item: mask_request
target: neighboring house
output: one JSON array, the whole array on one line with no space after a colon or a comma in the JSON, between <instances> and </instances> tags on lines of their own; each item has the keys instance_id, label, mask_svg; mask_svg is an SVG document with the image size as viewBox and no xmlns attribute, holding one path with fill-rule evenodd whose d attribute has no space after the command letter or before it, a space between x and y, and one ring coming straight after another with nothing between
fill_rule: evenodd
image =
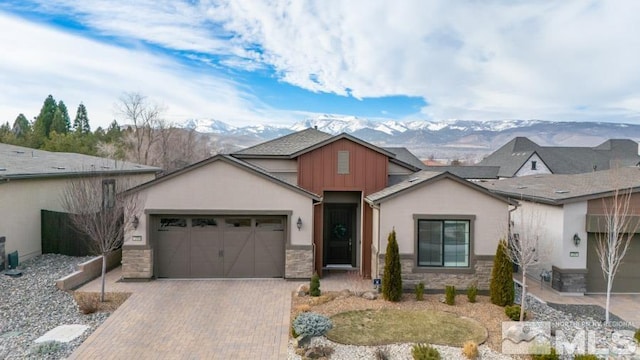
<instances>
[{"instance_id":1,"label":"neighboring house","mask_svg":"<svg viewBox=\"0 0 640 360\"><path fill-rule=\"evenodd\" d=\"M384 261L389 233L395 229L401 258L403 283L406 288L411 288L421 280L427 288L442 290L448 284L464 289L473 284L484 290L488 290L494 256L500 239L506 236L510 208L516 202L490 192L480 186L447 172L433 172L423 171L412 175L409 179L365 197L373 209L373 275L381 278L384 271Z\"/></svg>"},{"instance_id":2,"label":"neighboring house","mask_svg":"<svg viewBox=\"0 0 640 360\"><path fill-rule=\"evenodd\" d=\"M489 166L467 165L462 165L458 166L425 166L422 170L440 172L448 172L464 179L471 181L481 181L498 179L499 166Z\"/></svg>"},{"instance_id":3,"label":"neighboring house","mask_svg":"<svg viewBox=\"0 0 640 360\"><path fill-rule=\"evenodd\" d=\"M160 169L156 168L103 158L73 153L56 153L0 143L0 236L6 237L5 250L6 254L17 250L21 261L41 254L41 210L62 211L61 202L62 193L71 178L89 176L99 176L117 179L123 177L137 184L151 180Z\"/></svg>"},{"instance_id":4,"label":"neighboring house","mask_svg":"<svg viewBox=\"0 0 640 360\"><path fill-rule=\"evenodd\" d=\"M394 226L398 232L404 264L404 276L408 279L425 279L429 288L450 282L465 288L472 281L477 281L483 290L487 288L493 259L498 241L506 232L510 203L505 199L452 174L420 172L420 161L404 148L380 148L346 134L333 136L314 129L307 129L227 155L218 155L132 189L128 193L145 199L144 210L127 216L139 216L140 224L136 230L126 234L123 249L123 276L128 279L147 278L277 277L292 278L309 278L314 271L322 275L324 271L341 270L356 271L365 278L380 276L387 234ZM417 235L418 226L436 226L435 221L442 227L446 242L452 239L450 232L454 230L456 244L442 243L439 249L435 237L424 239ZM415 255L418 242L423 245L420 256Z\"/></svg>"},{"instance_id":5,"label":"neighboring house","mask_svg":"<svg viewBox=\"0 0 640 360\"><path fill-rule=\"evenodd\" d=\"M540 280L539 274L545 270L552 273L551 284L554 289L562 293L605 293L606 286L595 250L596 237L603 231L603 204L611 199L614 189L631 189L632 195L630 206L634 218L640 217L640 169L636 167L624 167L616 169L571 175L537 175L480 183L491 191L518 201L520 205L512 216L514 232L532 219L538 218L544 230L540 245L542 250L551 254L548 262L544 264L531 274L536 280ZM640 293L640 273L637 269L640 259L640 235L635 235L613 283L613 292L624 293Z\"/></svg>"},{"instance_id":6,"label":"neighboring house","mask_svg":"<svg viewBox=\"0 0 640 360\"><path fill-rule=\"evenodd\" d=\"M576 174L609 169L618 166L629 166L637 164L640 160L638 153L638 143L628 139L611 139L595 147L571 147L541 146L525 137L516 137L478 163L478 166L499 166L498 178L507 178L538 174Z\"/></svg>"}]
</instances>

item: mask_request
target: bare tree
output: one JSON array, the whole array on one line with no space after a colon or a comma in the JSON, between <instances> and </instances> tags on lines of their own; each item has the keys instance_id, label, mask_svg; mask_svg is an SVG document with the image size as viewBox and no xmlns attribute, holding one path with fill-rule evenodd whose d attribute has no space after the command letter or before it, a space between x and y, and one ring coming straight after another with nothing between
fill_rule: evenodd
<instances>
[{"instance_id":1,"label":"bare tree","mask_svg":"<svg viewBox=\"0 0 640 360\"><path fill-rule=\"evenodd\" d=\"M622 190L617 186L611 197L607 199L603 199L603 210L602 223L598 218L598 225L599 231L596 235L595 249L606 283L606 290L605 321L608 325L610 318L609 310L610 306L610 296L615 276L620 265L628 249L632 239L639 227L640 223L630 215L634 214L631 207L631 201L632 189Z\"/></svg>"},{"instance_id":2,"label":"bare tree","mask_svg":"<svg viewBox=\"0 0 640 360\"><path fill-rule=\"evenodd\" d=\"M125 213L138 213L138 208L142 206L137 194L132 194L125 197L121 192L135 184L131 180L123 177L118 178L114 177L107 178L98 176L92 177L78 177L68 181L61 195L61 206L70 216L72 226L78 231L88 236L92 250L102 256L101 291L100 301L104 302L106 268L108 255L122 246L125 231L133 227L132 220L124 217Z\"/></svg>"},{"instance_id":3,"label":"bare tree","mask_svg":"<svg viewBox=\"0 0 640 360\"><path fill-rule=\"evenodd\" d=\"M521 308L520 321L523 321L526 307L527 274L533 268L547 261L551 253L551 248L548 244L544 242L544 220L541 212L537 208L535 203L527 210L521 208L513 217L517 217L511 227L509 235L509 247L506 256L521 269L522 275L522 287L520 303Z\"/></svg>"},{"instance_id":4,"label":"bare tree","mask_svg":"<svg viewBox=\"0 0 640 360\"><path fill-rule=\"evenodd\" d=\"M162 169L168 170L171 168L171 164L170 151L172 147L170 142L175 135L176 128L173 124L164 119L158 119L156 123L156 127L155 131L157 134L158 143L157 144L158 149L157 154L158 160L156 165L159 165Z\"/></svg>"},{"instance_id":5,"label":"bare tree","mask_svg":"<svg viewBox=\"0 0 640 360\"><path fill-rule=\"evenodd\" d=\"M157 139L156 133L154 129L162 118L165 109L160 105L150 102L147 97L139 93L133 92L122 94L116 106L116 111L122 116L124 121L129 122L131 127L130 138L131 147L133 151L133 160L141 164L149 165L150 150Z\"/></svg>"}]
</instances>

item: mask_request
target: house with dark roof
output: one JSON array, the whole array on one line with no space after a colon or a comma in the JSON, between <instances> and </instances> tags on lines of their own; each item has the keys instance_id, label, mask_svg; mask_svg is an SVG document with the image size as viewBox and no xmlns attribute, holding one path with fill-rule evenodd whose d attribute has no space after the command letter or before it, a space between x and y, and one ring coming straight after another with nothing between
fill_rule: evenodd
<instances>
[{"instance_id":1,"label":"house with dark roof","mask_svg":"<svg viewBox=\"0 0 640 360\"><path fill-rule=\"evenodd\" d=\"M606 230L603 226L606 209L616 190L630 191L629 216L634 224L640 215L640 168L632 166L578 174L550 174L526 176L478 183L490 191L517 201L519 204L512 217L514 232L526 225L534 216L539 218L537 222L540 226L540 246L549 253L548 260L531 274L535 280L540 280L540 274L545 271L551 273L550 286L560 294L605 293L606 286L596 251L596 243ZM637 228L621 265L615 278L612 291L619 293L640 293L640 273L637 269L640 259L640 228Z\"/></svg>"},{"instance_id":2,"label":"house with dark roof","mask_svg":"<svg viewBox=\"0 0 640 360\"><path fill-rule=\"evenodd\" d=\"M63 191L71 179L79 177L99 177L113 180L126 179L128 183L138 184L154 179L160 170L159 168L104 158L72 153L51 152L0 143L0 237L5 237L5 253L17 251L22 261L42 253L41 240L41 210L46 210L62 212L61 197Z\"/></svg>"},{"instance_id":3,"label":"house with dark roof","mask_svg":"<svg viewBox=\"0 0 640 360\"><path fill-rule=\"evenodd\" d=\"M218 155L132 189L147 201L138 214L128 214L140 218L140 226L126 234L123 249L123 277L128 278L212 278L259 277L308 278L315 272L321 274L335 270L355 271L365 278L380 276L379 263L385 252L381 241L397 219L396 229L402 233L405 259L417 268L431 268L432 272L455 268L448 274L465 273L472 277L477 273L486 278L487 257L495 253L498 236L484 234L495 229L491 224L505 222L508 215L509 202L449 173L427 182L411 180L423 176L421 162L404 148L382 148L347 134L331 135L312 128L294 133L227 155ZM418 236L417 215L438 215L439 220L456 218L466 225L466 231L450 233L449 222L442 223L446 240ZM409 244L418 240L434 251L430 256L434 263L418 265L417 254ZM416 186L415 190L397 191L402 195L385 197L381 206L374 194L404 186L407 182ZM399 203L405 204L405 210L393 214L387 210ZM451 255L466 259L452 265L448 259ZM456 206L445 206L447 195L456 202ZM458 190L470 197L466 199L449 192ZM451 247L449 241L460 242L459 246Z\"/></svg>"},{"instance_id":4,"label":"house with dark roof","mask_svg":"<svg viewBox=\"0 0 640 360\"><path fill-rule=\"evenodd\" d=\"M507 178L538 174L576 174L609 169L618 166L628 166L637 164L640 160L638 153L638 143L629 139L610 139L595 147L575 147L541 146L525 137L516 137L485 158L476 165L481 166L499 166L498 178Z\"/></svg>"}]
</instances>

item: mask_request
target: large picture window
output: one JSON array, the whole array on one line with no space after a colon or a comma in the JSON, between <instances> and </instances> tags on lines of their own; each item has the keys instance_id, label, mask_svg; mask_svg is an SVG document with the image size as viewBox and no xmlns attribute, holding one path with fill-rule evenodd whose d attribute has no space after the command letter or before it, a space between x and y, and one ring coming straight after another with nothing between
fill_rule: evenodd
<instances>
[{"instance_id":1,"label":"large picture window","mask_svg":"<svg viewBox=\"0 0 640 360\"><path fill-rule=\"evenodd\" d=\"M470 220L418 220L418 266L429 267L469 267L470 240Z\"/></svg>"}]
</instances>

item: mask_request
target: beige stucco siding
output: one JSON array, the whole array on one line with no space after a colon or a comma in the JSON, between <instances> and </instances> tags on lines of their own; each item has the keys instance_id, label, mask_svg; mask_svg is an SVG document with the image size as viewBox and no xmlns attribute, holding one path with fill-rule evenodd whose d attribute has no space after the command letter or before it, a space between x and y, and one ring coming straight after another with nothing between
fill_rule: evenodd
<instances>
[{"instance_id":1,"label":"beige stucco siding","mask_svg":"<svg viewBox=\"0 0 640 360\"><path fill-rule=\"evenodd\" d=\"M449 179L443 179L434 183L418 186L380 204L379 217L379 239L373 241L379 243L379 252L384 253L387 243L387 237L391 230L395 228L400 254L413 254L415 245L415 226L414 215L470 215L475 216L474 227L474 233L472 238L475 255L494 255L499 240L506 232L508 220L508 204L484 193Z\"/></svg>"},{"instance_id":2,"label":"beige stucco siding","mask_svg":"<svg viewBox=\"0 0 640 360\"><path fill-rule=\"evenodd\" d=\"M297 160L277 159L245 159L245 161L249 163L259 167L271 173L275 176L289 183L293 184L297 184L297 175L298 167Z\"/></svg>"},{"instance_id":3,"label":"beige stucco siding","mask_svg":"<svg viewBox=\"0 0 640 360\"><path fill-rule=\"evenodd\" d=\"M63 212L60 201L62 193L68 181L66 178L43 178L45 179L11 180L0 184L0 236L6 236L5 250L6 254L18 250L20 261L26 260L37 255L41 254L41 210L47 210ZM156 176L152 174L131 175L132 182L141 183L152 179ZM119 178L116 176L105 176L105 178Z\"/></svg>"},{"instance_id":4,"label":"beige stucco siding","mask_svg":"<svg viewBox=\"0 0 640 360\"><path fill-rule=\"evenodd\" d=\"M125 245L146 245L148 240L147 229L148 213L155 210L185 212L192 211L265 211L292 212L289 231L291 245L311 245L312 241L313 208L312 199L300 193L224 161L216 161L209 164L158 183L140 191L138 196L144 201L144 209L139 213L140 225L137 230L129 232L125 237ZM302 228L298 231L296 223L299 216L302 221ZM142 236L140 241L132 241L133 235Z\"/></svg>"}]
</instances>

